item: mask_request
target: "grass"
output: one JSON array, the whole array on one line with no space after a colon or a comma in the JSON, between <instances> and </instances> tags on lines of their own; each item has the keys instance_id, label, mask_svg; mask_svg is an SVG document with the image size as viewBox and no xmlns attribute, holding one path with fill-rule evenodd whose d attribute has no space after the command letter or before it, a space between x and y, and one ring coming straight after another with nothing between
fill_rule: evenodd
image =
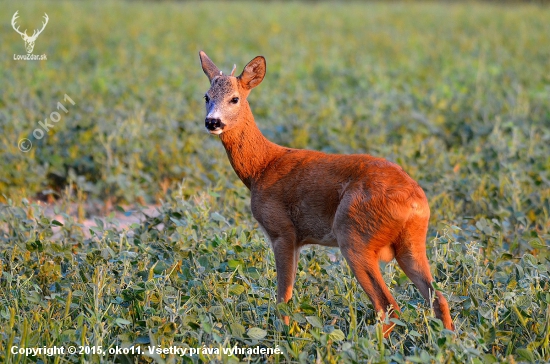
<instances>
[{"instance_id":1,"label":"grass","mask_svg":"<svg viewBox=\"0 0 550 364\"><path fill-rule=\"evenodd\" d=\"M209 353L182 357L185 362L423 362L550 362L550 55L549 8L526 5L501 7L471 3L447 5L434 4L224 3L25 2L24 8L3 1L0 64L2 83L0 90L0 199L0 362L112 362L115 355L22 356L10 354L11 345L25 347L96 345L104 348L157 345L189 348L281 347L281 355L232 355ZM220 141L203 133L203 94L208 85L197 58L201 48L227 73L235 62L239 68L259 53L269 62L266 79L249 97L256 120L268 138L283 145L340 153L365 152L400 163L426 190L432 211L427 250L438 286L449 299L457 334L443 330L414 286L393 262L385 267L384 276L402 308L397 328L387 341L380 336L380 326L369 301L337 251L315 247L302 252L293 301L276 308L274 258L249 210L249 195L231 169ZM100 200L109 205L145 204L161 200L160 215L126 228L110 217L88 232L66 206ZM31 29L45 11L51 20L36 42L34 53L48 55L46 62L13 61L13 54L24 54L23 42L6 21L18 9L22 27ZM42 139L32 138L32 132L62 102L69 110ZM63 224L47 216L36 196L55 196ZM179 356L117 355L119 362L174 362ZM285 333L276 311L289 312L293 318L289 333ZM30 152L22 154L16 143L27 136L34 145ZM63 101L65 93L75 101L75 106Z\"/></svg>"}]
</instances>

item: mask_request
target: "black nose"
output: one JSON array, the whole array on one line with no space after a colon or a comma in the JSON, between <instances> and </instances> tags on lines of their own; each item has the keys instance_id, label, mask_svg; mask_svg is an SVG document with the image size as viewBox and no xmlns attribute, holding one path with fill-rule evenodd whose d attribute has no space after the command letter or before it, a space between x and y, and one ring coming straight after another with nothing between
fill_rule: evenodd
<instances>
[{"instance_id":1,"label":"black nose","mask_svg":"<svg viewBox=\"0 0 550 364\"><path fill-rule=\"evenodd\" d=\"M222 123L220 119L216 118L206 118L205 121L205 126L208 130L212 130L212 131L222 127L223 124Z\"/></svg>"}]
</instances>

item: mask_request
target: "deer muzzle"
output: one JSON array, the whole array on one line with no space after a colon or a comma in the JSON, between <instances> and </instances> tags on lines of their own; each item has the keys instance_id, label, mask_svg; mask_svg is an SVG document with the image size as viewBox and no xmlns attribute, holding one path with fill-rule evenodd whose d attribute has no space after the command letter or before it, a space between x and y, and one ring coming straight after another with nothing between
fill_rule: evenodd
<instances>
[{"instance_id":1,"label":"deer muzzle","mask_svg":"<svg viewBox=\"0 0 550 364\"><path fill-rule=\"evenodd\" d=\"M206 129L212 133L223 130L224 125L219 118L206 118L205 121L205 125Z\"/></svg>"}]
</instances>

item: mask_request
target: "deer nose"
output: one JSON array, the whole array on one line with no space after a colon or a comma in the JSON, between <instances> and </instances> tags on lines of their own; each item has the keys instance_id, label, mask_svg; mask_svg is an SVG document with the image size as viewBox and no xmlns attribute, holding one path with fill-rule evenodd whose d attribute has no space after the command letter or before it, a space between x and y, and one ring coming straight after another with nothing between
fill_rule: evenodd
<instances>
[{"instance_id":1,"label":"deer nose","mask_svg":"<svg viewBox=\"0 0 550 364\"><path fill-rule=\"evenodd\" d=\"M218 118L206 118L205 121L205 127L209 130L213 131L214 130L221 128L223 125L220 119Z\"/></svg>"}]
</instances>

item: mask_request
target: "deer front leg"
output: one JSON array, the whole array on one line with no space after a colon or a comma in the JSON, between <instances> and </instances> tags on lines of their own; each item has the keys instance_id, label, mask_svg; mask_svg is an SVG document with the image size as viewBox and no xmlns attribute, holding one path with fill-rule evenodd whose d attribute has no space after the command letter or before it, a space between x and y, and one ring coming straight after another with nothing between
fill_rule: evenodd
<instances>
[{"instance_id":1,"label":"deer front leg","mask_svg":"<svg viewBox=\"0 0 550 364\"><path fill-rule=\"evenodd\" d=\"M277 303L286 303L291 299L296 273L299 254L299 247L297 243L296 232L293 222L288 218L285 207L269 199L264 199L253 191L251 204L253 215L259 223L263 231L268 238L274 253L277 279ZM281 318L286 325L289 325L289 316L282 316Z\"/></svg>"},{"instance_id":2,"label":"deer front leg","mask_svg":"<svg viewBox=\"0 0 550 364\"><path fill-rule=\"evenodd\" d=\"M292 297L292 292L295 280L298 261L299 259L299 250L295 245L294 241L290 241L282 237L272 242L275 258L277 281L277 303L288 302ZM282 316L281 318L286 325L290 325L289 316Z\"/></svg>"}]
</instances>

